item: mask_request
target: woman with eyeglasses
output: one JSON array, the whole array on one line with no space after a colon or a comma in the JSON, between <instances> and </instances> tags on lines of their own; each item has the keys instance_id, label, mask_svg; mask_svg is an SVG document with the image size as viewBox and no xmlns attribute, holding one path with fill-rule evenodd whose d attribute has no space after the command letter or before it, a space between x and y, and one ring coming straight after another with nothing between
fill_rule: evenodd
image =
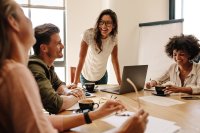
<instances>
[{"instance_id":1,"label":"woman with eyeglasses","mask_svg":"<svg viewBox=\"0 0 200 133\"><path fill-rule=\"evenodd\" d=\"M117 17L116 13L109 9L106 9L101 12L98 18L94 28L89 29L84 32L83 38L81 42L81 46L79 56L79 61L76 72L73 84L72 86L77 86L77 84L79 79L79 77L82 84L83 85L88 82L92 82L96 84L107 84L108 78L107 69L106 71L107 63L108 59L111 53L112 65L113 63L113 65L117 80L119 85L121 84L121 80L119 64L118 59L118 41L117 37L118 29L118 24Z\"/></svg>"}]
</instances>

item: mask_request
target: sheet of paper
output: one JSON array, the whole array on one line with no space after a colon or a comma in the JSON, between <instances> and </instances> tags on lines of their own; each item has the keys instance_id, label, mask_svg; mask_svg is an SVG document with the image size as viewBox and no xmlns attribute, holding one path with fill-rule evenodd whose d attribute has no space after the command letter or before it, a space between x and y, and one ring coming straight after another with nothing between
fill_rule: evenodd
<instances>
[{"instance_id":1,"label":"sheet of paper","mask_svg":"<svg viewBox=\"0 0 200 133\"><path fill-rule=\"evenodd\" d=\"M175 122L170 121L154 117L150 116L149 119L149 123L148 121L146 132L144 133L162 133L164 130L164 133L172 133L177 132L177 130L181 128L177 126L173 124L175 124ZM178 129L177 128L175 127L178 127Z\"/></svg>"},{"instance_id":2,"label":"sheet of paper","mask_svg":"<svg viewBox=\"0 0 200 133\"><path fill-rule=\"evenodd\" d=\"M170 106L178 104L181 104L186 103L178 100L176 100L164 97L156 96L142 96L144 97L139 97L140 99L146 101L146 102L150 102L154 104L156 104L162 106Z\"/></svg>"},{"instance_id":3,"label":"sheet of paper","mask_svg":"<svg viewBox=\"0 0 200 133\"><path fill-rule=\"evenodd\" d=\"M161 132L165 131L165 133L174 133L178 131L179 129L180 131L180 127L179 127L175 125L174 126L175 122L170 121L154 117L150 116L148 118L148 121L149 119L145 133L163 133ZM126 116L119 116L113 115L103 119L103 121L107 122L108 123L117 128L118 127L119 127L130 117ZM128 112L128 111L123 113L132 115L135 113L133 112ZM114 130L115 130L117 129L112 129L106 132L107 133L108 133Z\"/></svg>"},{"instance_id":4,"label":"sheet of paper","mask_svg":"<svg viewBox=\"0 0 200 133\"><path fill-rule=\"evenodd\" d=\"M168 129L165 130L166 133L178 133L176 132L180 131L181 128L179 126L175 125L171 125Z\"/></svg>"},{"instance_id":5,"label":"sheet of paper","mask_svg":"<svg viewBox=\"0 0 200 133\"><path fill-rule=\"evenodd\" d=\"M161 133L176 133L180 131L180 127L175 125L169 125L171 126L167 129L162 131ZM112 129L111 129L103 133L114 133L118 131L118 128L114 128ZM145 133L153 133L155 132L151 132L147 130L146 129ZM156 131L156 133L157 133L157 132Z\"/></svg>"}]
</instances>

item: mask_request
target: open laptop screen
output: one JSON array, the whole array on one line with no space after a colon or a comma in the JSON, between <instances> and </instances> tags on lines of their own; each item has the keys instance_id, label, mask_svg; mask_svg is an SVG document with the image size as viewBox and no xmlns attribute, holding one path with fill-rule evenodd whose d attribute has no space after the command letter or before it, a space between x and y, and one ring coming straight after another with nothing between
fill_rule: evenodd
<instances>
[{"instance_id":1,"label":"open laptop screen","mask_svg":"<svg viewBox=\"0 0 200 133\"><path fill-rule=\"evenodd\" d=\"M127 81L126 79L129 78L135 85L138 90L139 91L143 89L144 87L145 82L146 78L147 71L148 65L136 65L132 66L124 66L123 71L122 78L122 82L121 86L120 86L118 91L116 91L116 86L115 89L111 87L110 88L102 89L100 90L107 92L118 94L122 94L127 93L135 91L134 90L131 86Z\"/></svg>"}]
</instances>

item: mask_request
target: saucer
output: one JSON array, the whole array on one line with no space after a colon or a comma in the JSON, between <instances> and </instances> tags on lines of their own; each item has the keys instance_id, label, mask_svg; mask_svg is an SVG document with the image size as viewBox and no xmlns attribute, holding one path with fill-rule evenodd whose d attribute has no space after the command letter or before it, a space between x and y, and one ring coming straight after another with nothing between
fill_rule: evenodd
<instances>
[{"instance_id":1,"label":"saucer","mask_svg":"<svg viewBox=\"0 0 200 133\"><path fill-rule=\"evenodd\" d=\"M82 110L78 109L77 109L72 112L76 114L82 113Z\"/></svg>"},{"instance_id":2,"label":"saucer","mask_svg":"<svg viewBox=\"0 0 200 133\"><path fill-rule=\"evenodd\" d=\"M86 89L86 92L92 93L96 93L98 90L99 89L95 89L92 91L87 91Z\"/></svg>"},{"instance_id":3,"label":"saucer","mask_svg":"<svg viewBox=\"0 0 200 133\"><path fill-rule=\"evenodd\" d=\"M152 95L153 94L157 96L165 96L170 95L166 93L164 94L157 94L157 92L156 91L152 91Z\"/></svg>"}]
</instances>

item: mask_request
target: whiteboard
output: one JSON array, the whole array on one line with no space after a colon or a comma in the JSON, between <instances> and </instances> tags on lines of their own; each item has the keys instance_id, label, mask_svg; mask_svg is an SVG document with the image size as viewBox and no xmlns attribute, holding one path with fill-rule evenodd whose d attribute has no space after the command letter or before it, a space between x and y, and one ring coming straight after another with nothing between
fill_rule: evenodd
<instances>
[{"instance_id":1,"label":"whiteboard","mask_svg":"<svg viewBox=\"0 0 200 133\"><path fill-rule=\"evenodd\" d=\"M158 77L166 71L172 63L174 63L173 59L169 58L165 52L165 46L169 40L169 38L174 36L175 35L180 35L182 32L182 22L175 22L177 23L159 24L161 25L144 26L140 27L139 49L138 62L140 64L148 64L148 70L146 80L147 81L151 79L154 79Z\"/></svg>"}]
</instances>

